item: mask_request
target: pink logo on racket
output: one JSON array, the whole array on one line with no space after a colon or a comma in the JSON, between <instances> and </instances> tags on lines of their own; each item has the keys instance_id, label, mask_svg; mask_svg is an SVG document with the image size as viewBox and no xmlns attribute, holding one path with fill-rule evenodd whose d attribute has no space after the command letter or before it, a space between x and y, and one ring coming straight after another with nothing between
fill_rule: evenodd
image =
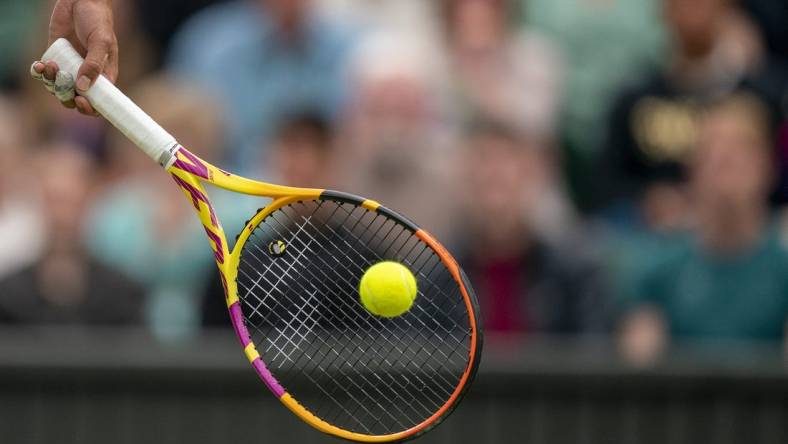
<instances>
[{"instance_id":1,"label":"pink logo on racket","mask_svg":"<svg viewBox=\"0 0 788 444\"><path fill-rule=\"evenodd\" d=\"M214 251L214 255L216 260L219 264L223 264L224 262L223 247L221 239L219 236L206 227L203 227L208 237L212 240L215 245ZM223 286L225 286L225 293L226 291L226 282L223 282ZM224 278L223 274L222 276L223 280Z\"/></svg>"},{"instance_id":2,"label":"pink logo on racket","mask_svg":"<svg viewBox=\"0 0 788 444\"><path fill-rule=\"evenodd\" d=\"M218 228L218 222L213 208L205 194L176 175L172 174L173 179L178 185L182 189L190 195L194 208L199 212L203 211L200 206L200 202L204 203L209 215L211 224L213 228ZM207 236L215 243L214 254L216 261L220 264L224 264L223 243L220 237L211 230L208 226L204 226Z\"/></svg>"},{"instance_id":3,"label":"pink logo on racket","mask_svg":"<svg viewBox=\"0 0 788 444\"><path fill-rule=\"evenodd\" d=\"M209 212L211 222L213 227L218 227L218 224L216 216L212 206L205 195L205 194L180 178L172 174L173 180L184 190L190 194L194 208L198 211L200 211L199 202L203 202L206 206Z\"/></svg>"},{"instance_id":4,"label":"pink logo on racket","mask_svg":"<svg viewBox=\"0 0 788 444\"><path fill-rule=\"evenodd\" d=\"M204 179L209 179L209 169L202 161L183 147L179 147L176 156L176 160L173 165L175 167L188 172ZM188 162L180 158L177 154L181 154Z\"/></svg>"}]
</instances>

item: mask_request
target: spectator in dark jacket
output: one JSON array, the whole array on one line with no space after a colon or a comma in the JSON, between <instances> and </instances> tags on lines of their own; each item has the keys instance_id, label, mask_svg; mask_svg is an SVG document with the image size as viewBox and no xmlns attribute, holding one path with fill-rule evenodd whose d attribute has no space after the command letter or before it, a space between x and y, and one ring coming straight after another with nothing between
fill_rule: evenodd
<instances>
[{"instance_id":1,"label":"spectator in dark jacket","mask_svg":"<svg viewBox=\"0 0 788 444\"><path fill-rule=\"evenodd\" d=\"M610 172L596 182L607 185L606 196L616 204L617 216L626 216L625 221L641 221L648 227L662 232L683 228L687 221L683 218L687 201L680 188L686 177L686 166L696 147L698 111L708 103L733 91L745 90L758 95L778 113L778 105L786 85L767 58L757 29L733 2L722 0L663 0L663 12L666 27L672 39L671 50L665 66L656 68L640 82L622 93L613 107L609 122L604 168Z\"/></svg>"},{"instance_id":2,"label":"spectator in dark jacket","mask_svg":"<svg viewBox=\"0 0 788 444\"><path fill-rule=\"evenodd\" d=\"M465 174L461 181L467 185L465 214L458 221L466 226L459 247L461 261L474 285L479 298L486 331L504 333L577 333L598 332L605 329L607 315L604 285L600 269L581 244L567 246L565 240L549 239L543 235L539 222L545 224L546 196L555 195L556 182L548 151L539 141L494 123L486 123L474 127L468 139ZM547 224L558 224L555 219Z\"/></svg>"}]
</instances>

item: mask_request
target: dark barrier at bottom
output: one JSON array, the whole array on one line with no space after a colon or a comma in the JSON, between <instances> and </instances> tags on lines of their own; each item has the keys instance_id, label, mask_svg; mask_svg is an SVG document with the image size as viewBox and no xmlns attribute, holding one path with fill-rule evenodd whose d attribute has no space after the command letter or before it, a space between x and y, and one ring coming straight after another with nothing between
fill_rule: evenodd
<instances>
[{"instance_id":1,"label":"dark barrier at bottom","mask_svg":"<svg viewBox=\"0 0 788 444\"><path fill-rule=\"evenodd\" d=\"M446 422L417 443L574 443L712 443L785 444L788 440L788 375L780 348L728 347L723 355L702 355L693 350L677 351L653 370L638 370L622 365L604 342L582 342L546 338L501 342L492 337L478 378L464 402ZM0 335L0 443L130 443L312 443L335 442L302 423L279 404L248 368L242 352L227 333L211 334L186 344L162 345L138 333L113 331L9 330Z\"/></svg>"}]
</instances>

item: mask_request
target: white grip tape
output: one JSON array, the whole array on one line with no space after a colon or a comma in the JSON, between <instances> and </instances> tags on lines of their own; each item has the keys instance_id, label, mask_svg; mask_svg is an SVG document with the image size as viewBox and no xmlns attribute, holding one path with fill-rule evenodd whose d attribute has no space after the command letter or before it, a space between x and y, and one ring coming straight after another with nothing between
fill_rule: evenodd
<instances>
[{"instance_id":1,"label":"white grip tape","mask_svg":"<svg viewBox=\"0 0 788 444\"><path fill-rule=\"evenodd\" d=\"M167 132L108 80L101 74L90 89L83 94L97 111L150 157L161 165L167 168L176 160L174 155L178 145L174 137ZM84 60L66 39L60 38L49 47L42 57L43 62L52 61L56 62L61 70L68 72L76 79L78 70Z\"/></svg>"}]
</instances>

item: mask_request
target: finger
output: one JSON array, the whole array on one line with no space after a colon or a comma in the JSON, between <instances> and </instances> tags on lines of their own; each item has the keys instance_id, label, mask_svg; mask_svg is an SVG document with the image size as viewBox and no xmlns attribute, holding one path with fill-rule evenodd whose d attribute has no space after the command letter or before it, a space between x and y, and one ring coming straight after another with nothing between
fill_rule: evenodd
<instances>
[{"instance_id":1,"label":"finger","mask_svg":"<svg viewBox=\"0 0 788 444\"><path fill-rule=\"evenodd\" d=\"M76 96L74 99L75 105L78 111L84 115L93 116L97 116L97 113L86 98L81 96Z\"/></svg>"},{"instance_id":2,"label":"finger","mask_svg":"<svg viewBox=\"0 0 788 444\"><path fill-rule=\"evenodd\" d=\"M83 63L78 72L76 85L78 92L85 92L94 83L96 78L104 71L104 67L114 40L111 34L106 32L94 32L89 37L87 43L87 54Z\"/></svg>"},{"instance_id":3,"label":"finger","mask_svg":"<svg viewBox=\"0 0 788 444\"><path fill-rule=\"evenodd\" d=\"M36 80L43 81L43 71L45 66L41 61L36 61L31 64L30 73L31 77Z\"/></svg>"},{"instance_id":4,"label":"finger","mask_svg":"<svg viewBox=\"0 0 788 444\"><path fill-rule=\"evenodd\" d=\"M44 64L44 70L40 73L36 73L34 68L30 74L34 74L33 77L41 81L47 90L51 93L55 93L55 79L59 70L57 64L53 62L48 62Z\"/></svg>"},{"instance_id":5,"label":"finger","mask_svg":"<svg viewBox=\"0 0 788 444\"><path fill-rule=\"evenodd\" d=\"M45 79L51 82L55 80L57 72L59 71L58 65L53 61L49 61L45 63L45 68L43 73Z\"/></svg>"}]
</instances>

